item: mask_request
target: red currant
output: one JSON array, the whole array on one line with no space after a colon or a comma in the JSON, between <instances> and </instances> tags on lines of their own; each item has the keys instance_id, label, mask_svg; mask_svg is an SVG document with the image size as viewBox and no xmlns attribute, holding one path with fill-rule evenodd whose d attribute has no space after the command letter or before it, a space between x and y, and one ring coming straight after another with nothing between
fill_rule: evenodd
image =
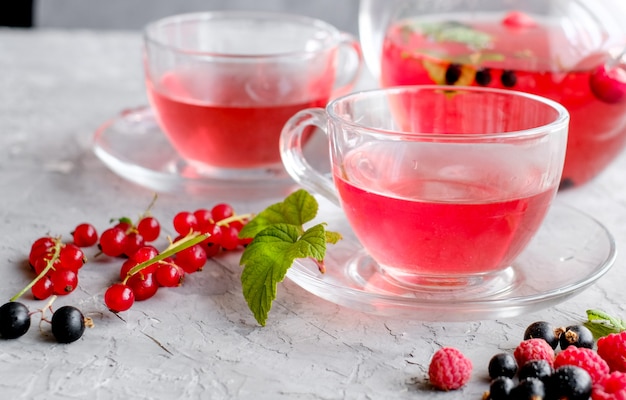
<instances>
[{"instance_id":1,"label":"red currant","mask_svg":"<svg viewBox=\"0 0 626 400\"><path fill-rule=\"evenodd\" d=\"M129 286L121 283L116 283L109 287L105 293L104 298L105 303L110 310L114 312L120 312L125 311L131 308L135 300L133 291Z\"/></svg>"},{"instance_id":2,"label":"red currant","mask_svg":"<svg viewBox=\"0 0 626 400\"><path fill-rule=\"evenodd\" d=\"M214 206L211 211L212 216L215 221L220 221L224 219L228 218L234 215L234 211L232 207L230 205L223 203L221 203Z\"/></svg>"},{"instance_id":3,"label":"red currant","mask_svg":"<svg viewBox=\"0 0 626 400\"><path fill-rule=\"evenodd\" d=\"M147 299L155 295L158 289L158 285L153 273L147 274L137 273L128 279L127 284L131 289L134 295L135 301L142 301Z\"/></svg>"},{"instance_id":4,"label":"red currant","mask_svg":"<svg viewBox=\"0 0 626 400\"><path fill-rule=\"evenodd\" d=\"M157 256L159 252L158 251L154 246L144 246L140 248L139 248L132 257L137 263L142 263L151 259Z\"/></svg>"},{"instance_id":5,"label":"red currant","mask_svg":"<svg viewBox=\"0 0 626 400\"><path fill-rule=\"evenodd\" d=\"M144 238L140 233L132 232L126 235L126 239L124 245L124 249L123 254L128 257L132 257L138 249L144 246L145 242Z\"/></svg>"},{"instance_id":6,"label":"red currant","mask_svg":"<svg viewBox=\"0 0 626 400\"><path fill-rule=\"evenodd\" d=\"M59 267L63 269L67 269L77 271L83 266L86 260L83 252L78 246L74 244L69 243L62 246L59 255Z\"/></svg>"},{"instance_id":7,"label":"red currant","mask_svg":"<svg viewBox=\"0 0 626 400\"><path fill-rule=\"evenodd\" d=\"M52 283L53 289L54 294L59 295L66 295L74 291L78 284L78 278L77 273L71 270L61 269L56 269L58 270L53 270L49 273L49 277Z\"/></svg>"},{"instance_id":8,"label":"red currant","mask_svg":"<svg viewBox=\"0 0 626 400\"><path fill-rule=\"evenodd\" d=\"M153 217L143 217L137 225L137 230L143 237L146 242L151 242L155 240L159 237L160 233L160 225L157 219Z\"/></svg>"},{"instance_id":9,"label":"red currant","mask_svg":"<svg viewBox=\"0 0 626 400\"><path fill-rule=\"evenodd\" d=\"M120 256L124 253L126 241L126 234L124 230L119 227L114 227L108 229L103 232L100 238L100 248L103 253L109 256L116 257Z\"/></svg>"},{"instance_id":10,"label":"red currant","mask_svg":"<svg viewBox=\"0 0 626 400\"><path fill-rule=\"evenodd\" d=\"M176 264L182 268L186 273L191 273L199 271L203 268L207 260L207 256L204 248L200 245L195 245L176 253Z\"/></svg>"},{"instance_id":11,"label":"red currant","mask_svg":"<svg viewBox=\"0 0 626 400\"><path fill-rule=\"evenodd\" d=\"M72 233L73 239L75 245L81 247L88 247L92 246L96 244L98 240L98 234L94 226L88 223L82 223L77 226Z\"/></svg>"},{"instance_id":12,"label":"red currant","mask_svg":"<svg viewBox=\"0 0 626 400\"><path fill-rule=\"evenodd\" d=\"M43 300L49 297L54 294L52 281L48 276L44 276L35 283L31 288L31 292L34 298L38 300Z\"/></svg>"},{"instance_id":13,"label":"red currant","mask_svg":"<svg viewBox=\"0 0 626 400\"><path fill-rule=\"evenodd\" d=\"M626 100L626 65L621 65L610 66L606 64L603 64L594 71L590 76L590 88L593 94L601 101L611 104L620 102Z\"/></svg>"},{"instance_id":14,"label":"red currant","mask_svg":"<svg viewBox=\"0 0 626 400\"><path fill-rule=\"evenodd\" d=\"M221 237L220 244L224 249L229 250L233 250L237 248L239 244L239 240L238 236L239 232L236 228L229 226L221 226Z\"/></svg>"},{"instance_id":15,"label":"red currant","mask_svg":"<svg viewBox=\"0 0 626 400\"><path fill-rule=\"evenodd\" d=\"M205 232L205 229L213 223L213 218L210 210L204 209L198 209L193 213L197 221L197 227L200 232Z\"/></svg>"},{"instance_id":16,"label":"red currant","mask_svg":"<svg viewBox=\"0 0 626 400\"><path fill-rule=\"evenodd\" d=\"M120 280L125 280L130 270L138 264L133 258L132 258L125 260L120 269Z\"/></svg>"},{"instance_id":17,"label":"red currant","mask_svg":"<svg viewBox=\"0 0 626 400\"><path fill-rule=\"evenodd\" d=\"M177 265L173 263L160 263L155 271L154 275L159 285L165 287L175 287L181 285L184 277L184 271Z\"/></svg>"},{"instance_id":18,"label":"red currant","mask_svg":"<svg viewBox=\"0 0 626 400\"><path fill-rule=\"evenodd\" d=\"M190 232L197 231L198 227L198 222L195 216L191 213L186 211L182 211L175 215L173 222L174 228L176 232L183 236L189 234Z\"/></svg>"}]
</instances>

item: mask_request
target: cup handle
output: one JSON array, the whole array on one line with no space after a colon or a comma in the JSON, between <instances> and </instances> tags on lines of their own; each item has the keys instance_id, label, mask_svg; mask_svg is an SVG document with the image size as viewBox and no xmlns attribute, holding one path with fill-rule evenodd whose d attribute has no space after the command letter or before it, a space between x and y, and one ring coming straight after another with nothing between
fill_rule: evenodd
<instances>
[{"instance_id":1,"label":"cup handle","mask_svg":"<svg viewBox=\"0 0 626 400\"><path fill-rule=\"evenodd\" d=\"M364 64L363 55L360 43L353 35L342 31L338 49L338 68L335 86L333 90L332 98L336 98L345 95L352 91L360 77Z\"/></svg>"},{"instance_id":2,"label":"cup handle","mask_svg":"<svg viewBox=\"0 0 626 400\"><path fill-rule=\"evenodd\" d=\"M316 127L323 131L326 136L328 136L328 128L327 126L328 118L323 108L311 108L300 111L290 118L282 129L280 140L280 152L283 164L286 170L293 179L302 187L314 193L319 194L338 206L340 206L340 202L333 183L332 179L313 167L306 159L303 149L304 140L303 135L307 132L309 127Z\"/></svg>"}]
</instances>

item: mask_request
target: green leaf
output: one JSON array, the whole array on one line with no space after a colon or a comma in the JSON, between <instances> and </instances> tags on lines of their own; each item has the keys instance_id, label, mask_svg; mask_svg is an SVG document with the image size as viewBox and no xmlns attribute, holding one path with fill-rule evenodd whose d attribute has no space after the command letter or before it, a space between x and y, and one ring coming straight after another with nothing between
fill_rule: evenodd
<instances>
[{"instance_id":1,"label":"green leaf","mask_svg":"<svg viewBox=\"0 0 626 400\"><path fill-rule=\"evenodd\" d=\"M596 339L614 333L618 333L626 330L626 321L612 316L600 310L591 309L586 311L588 321L583 324L590 329Z\"/></svg>"},{"instance_id":2,"label":"green leaf","mask_svg":"<svg viewBox=\"0 0 626 400\"><path fill-rule=\"evenodd\" d=\"M272 205L257 215L243 227L239 235L242 238L252 238L266 228L275 224L283 223L301 226L315 218L319 207L315 198L305 190L301 189L291 193L284 201Z\"/></svg>"},{"instance_id":3,"label":"green leaf","mask_svg":"<svg viewBox=\"0 0 626 400\"><path fill-rule=\"evenodd\" d=\"M301 226L279 223L270 226L258 233L247 247L242 255L240 263L244 266L241 278L244 298L258 323L264 327L273 302L276 298L277 284L282 281L295 259L311 257L319 260L323 260L326 248L326 235L323 223L316 225L303 232Z\"/></svg>"}]
</instances>

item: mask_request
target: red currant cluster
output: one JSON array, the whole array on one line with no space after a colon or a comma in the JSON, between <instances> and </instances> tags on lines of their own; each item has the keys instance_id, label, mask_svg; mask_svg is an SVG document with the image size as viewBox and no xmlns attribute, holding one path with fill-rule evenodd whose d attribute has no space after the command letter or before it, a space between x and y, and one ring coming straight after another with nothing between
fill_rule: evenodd
<instances>
[{"instance_id":1,"label":"red currant cluster","mask_svg":"<svg viewBox=\"0 0 626 400\"><path fill-rule=\"evenodd\" d=\"M36 279L32 283L30 289L35 299L43 300L53 295L66 295L74 291L78 283L78 272L87 260L82 250L74 244L70 243L63 243L61 238L57 238L46 236L38 239L32 244L29 256L29 264L37 275Z\"/></svg>"},{"instance_id":2,"label":"red currant cluster","mask_svg":"<svg viewBox=\"0 0 626 400\"><path fill-rule=\"evenodd\" d=\"M236 215L232 207L223 203L215 205L212 209L200 209L194 212L181 211L173 219L174 228L179 236L160 252L150 243L160 238L161 226L158 220L148 213L154 202L135 224L128 217L112 220L115 224L105 230L99 236L95 227L88 223L80 223L72 232L73 243L64 243L60 237L45 236L38 239L32 244L29 256L29 262L36 275L31 283L10 300L14 301L30 290L35 299L42 300L54 295L65 295L71 293L78 286L78 272L87 261L82 248L98 245L101 254L112 257L126 257L120 269L120 282L109 287L105 294L105 303L114 313L126 310L135 302L153 297L159 287L173 287L181 285L185 275L202 270L208 258L215 256L224 250L233 250L250 242L238 238L239 231L249 219L249 215Z\"/></svg>"},{"instance_id":3,"label":"red currant cluster","mask_svg":"<svg viewBox=\"0 0 626 400\"><path fill-rule=\"evenodd\" d=\"M107 289L104 299L108 308L115 312L127 311L135 302L148 299L155 295L159 287L173 287L181 285L186 275L202 270L208 259L215 256L224 250L233 250L250 242L237 238L241 229L250 217L246 215L236 215L231 205L222 203L216 205L211 209L199 209L194 212L180 211L173 219L174 230L180 235L161 253L153 246L133 240L133 247L141 243L133 253L125 251L121 253L129 257L120 267L120 282L114 284ZM137 225L136 235L145 238L151 237L142 231L141 224L145 218ZM112 256L112 252L105 252L104 237L106 230L100 240L101 249L104 253ZM131 233L125 233L126 238L130 237ZM133 229L126 227L126 232Z\"/></svg>"}]
</instances>

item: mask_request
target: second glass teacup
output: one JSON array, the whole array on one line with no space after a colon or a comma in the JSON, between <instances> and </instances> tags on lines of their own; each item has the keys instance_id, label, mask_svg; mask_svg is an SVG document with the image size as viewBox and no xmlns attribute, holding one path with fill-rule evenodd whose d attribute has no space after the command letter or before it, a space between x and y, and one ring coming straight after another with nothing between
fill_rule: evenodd
<instances>
[{"instance_id":1,"label":"second glass teacup","mask_svg":"<svg viewBox=\"0 0 626 400\"><path fill-rule=\"evenodd\" d=\"M331 97L350 90L357 79L362 63L360 48L356 39L323 21L302 16L251 11L224 11L177 15L148 24L144 36L144 62L148 95L158 121L170 142L180 155L203 174L222 179L271 178L275 175L284 175L278 148L281 128L292 114L304 108L325 106Z\"/></svg>"},{"instance_id":2,"label":"second glass teacup","mask_svg":"<svg viewBox=\"0 0 626 400\"><path fill-rule=\"evenodd\" d=\"M563 167L567 138L569 114L560 104L544 98L514 91L473 87L445 87L433 85L399 87L354 93L332 101L325 109L316 108L298 112L285 126L281 139L282 160L288 172L302 186L329 199L341 206L355 235L386 276L404 287L432 289L474 286L497 275L508 267L527 245L538 230L556 194ZM313 125L327 133L330 151L332 179L310 165L302 150L302 139Z\"/></svg>"}]
</instances>

